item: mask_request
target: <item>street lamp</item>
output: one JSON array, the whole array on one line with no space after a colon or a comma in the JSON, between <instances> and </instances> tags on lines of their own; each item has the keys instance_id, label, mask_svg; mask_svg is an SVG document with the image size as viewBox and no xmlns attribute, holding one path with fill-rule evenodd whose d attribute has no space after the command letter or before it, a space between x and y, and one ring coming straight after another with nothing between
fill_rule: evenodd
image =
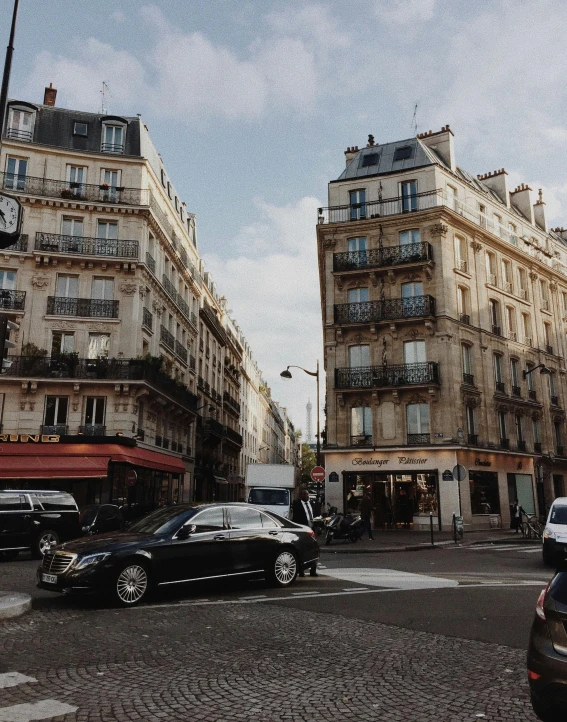
<instances>
[{"instance_id":1,"label":"street lamp","mask_svg":"<svg viewBox=\"0 0 567 722\"><path fill-rule=\"evenodd\" d=\"M287 379L291 379L292 375L289 369L292 368L297 368L303 371L308 375L316 377L317 385L317 436L316 440L317 448L317 465L321 466L320 432L320 402L319 398L320 394L319 377L319 362L317 359L317 370L313 372L307 370L302 367L290 365L283 371L281 372L280 376Z\"/></svg>"},{"instance_id":2,"label":"street lamp","mask_svg":"<svg viewBox=\"0 0 567 722\"><path fill-rule=\"evenodd\" d=\"M539 369L540 370L540 374L545 375L549 375L552 373L550 369L546 367L544 363L541 363L526 371L525 369L523 372L523 377L524 379L530 374Z\"/></svg>"},{"instance_id":3,"label":"street lamp","mask_svg":"<svg viewBox=\"0 0 567 722\"><path fill-rule=\"evenodd\" d=\"M210 407L208 409L209 413L212 413L216 411L216 409L214 406L210 405L207 403L204 404L196 408L195 411L198 411L206 407L206 406Z\"/></svg>"}]
</instances>

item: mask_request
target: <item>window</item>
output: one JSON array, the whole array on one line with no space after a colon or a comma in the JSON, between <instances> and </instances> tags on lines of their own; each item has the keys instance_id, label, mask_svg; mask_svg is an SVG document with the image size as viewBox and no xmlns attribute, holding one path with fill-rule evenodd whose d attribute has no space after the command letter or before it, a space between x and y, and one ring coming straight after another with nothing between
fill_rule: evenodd
<instances>
[{"instance_id":1,"label":"window","mask_svg":"<svg viewBox=\"0 0 567 722\"><path fill-rule=\"evenodd\" d=\"M468 288L463 286L459 286L457 290L457 304L459 316L460 320L464 323L470 324L469 307L469 292Z\"/></svg>"},{"instance_id":2,"label":"window","mask_svg":"<svg viewBox=\"0 0 567 722\"><path fill-rule=\"evenodd\" d=\"M409 212L418 210L417 185L417 181L409 181L400 183L400 193L402 204L402 212Z\"/></svg>"},{"instance_id":3,"label":"window","mask_svg":"<svg viewBox=\"0 0 567 722\"><path fill-rule=\"evenodd\" d=\"M548 289L547 282L540 278L540 288L541 302L541 306L543 310L549 310L549 302Z\"/></svg>"},{"instance_id":4,"label":"window","mask_svg":"<svg viewBox=\"0 0 567 722\"><path fill-rule=\"evenodd\" d=\"M479 223L481 227L485 228L487 227L487 223L486 206L482 204L478 204L479 214Z\"/></svg>"},{"instance_id":5,"label":"window","mask_svg":"<svg viewBox=\"0 0 567 722\"><path fill-rule=\"evenodd\" d=\"M16 290L16 272L8 271L4 270L0 270L0 289L5 290Z\"/></svg>"},{"instance_id":6,"label":"window","mask_svg":"<svg viewBox=\"0 0 567 722\"><path fill-rule=\"evenodd\" d=\"M9 156L6 161L6 172L4 184L6 189L19 190L24 191L26 186L26 180L28 160L26 159Z\"/></svg>"},{"instance_id":7,"label":"window","mask_svg":"<svg viewBox=\"0 0 567 722\"><path fill-rule=\"evenodd\" d=\"M399 245L403 246L407 245L416 244L421 242L420 229L410 229L399 232Z\"/></svg>"},{"instance_id":8,"label":"window","mask_svg":"<svg viewBox=\"0 0 567 722\"><path fill-rule=\"evenodd\" d=\"M108 239L114 240L118 239L118 223L109 221L97 220L97 238Z\"/></svg>"},{"instance_id":9,"label":"window","mask_svg":"<svg viewBox=\"0 0 567 722\"><path fill-rule=\"evenodd\" d=\"M558 405L558 399L556 385L555 373L553 372L548 375L549 383L549 388L551 403L554 405Z\"/></svg>"},{"instance_id":10,"label":"window","mask_svg":"<svg viewBox=\"0 0 567 722\"><path fill-rule=\"evenodd\" d=\"M108 358L109 354L110 340L110 334L99 334L93 333L89 334L88 353L88 359L93 359Z\"/></svg>"},{"instance_id":11,"label":"window","mask_svg":"<svg viewBox=\"0 0 567 722\"><path fill-rule=\"evenodd\" d=\"M19 511L23 508L28 508L26 501L26 496L15 493L13 494L2 494L0 497L0 511Z\"/></svg>"},{"instance_id":12,"label":"window","mask_svg":"<svg viewBox=\"0 0 567 722\"><path fill-rule=\"evenodd\" d=\"M110 278L105 278L95 277L92 281L92 285L91 298L99 300L114 300L114 279Z\"/></svg>"},{"instance_id":13,"label":"window","mask_svg":"<svg viewBox=\"0 0 567 722\"><path fill-rule=\"evenodd\" d=\"M46 396L46 400L44 420L44 425L50 427L54 427L62 425L66 425L67 421L68 405L69 398L67 397Z\"/></svg>"},{"instance_id":14,"label":"window","mask_svg":"<svg viewBox=\"0 0 567 722\"><path fill-rule=\"evenodd\" d=\"M469 438L469 443L473 443L471 436L476 436L476 429L474 407L467 404L466 409L466 413L467 431Z\"/></svg>"},{"instance_id":15,"label":"window","mask_svg":"<svg viewBox=\"0 0 567 722\"><path fill-rule=\"evenodd\" d=\"M534 444L539 444L541 443L540 432L540 423L538 419L536 418L537 419L532 419L532 432L533 440Z\"/></svg>"},{"instance_id":16,"label":"window","mask_svg":"<svg viewBox=\"0 0 567 722\"><path fill-rule=\"evenodd\" d=\"M408 282L401 285L402 298L405 299L413 298L423 296L423 286L422 282Z\"/></svg>"},{"instance_id":17,"label":"window","mask_svg":"<svg viewBox=\"0 0 567 722\"><path fill-rule=\"evenodd\" d=\"M370 407L353 407L351 410L351 443L354 445L362 445L372 443L372 411Z\"/></svg>"},{"instance_id":18,"label":"window","mask_svg":"<svg viewBox=\"0 0 567 722\"><path fill-rule=\"evenodd\" d=\"M350 216L350 220L358 220L366 217L366 204L365 189L360 189L358 190L353 190L349 192Z\"/></svg>"},{"instance_id":19,"label":"window","mask_svg":"<svg viewBox=\"0 0 567 722\"><path fill-rule=\"evenodd\" d=\"M87 175L87 167L68 165L66 172L66 178L69 185L69 190L76 196L80 196L84 195L84 184L86 183Z\"/></svg>"},{"instance_id":20,"label":"window","mask_svg":"<svg viewBox=\"0 0 567 722\"><path fill-rule=\"evenodd\" d=\"M170 182L168 180L167 183L167 193L169 198L172 199L172 187Z\"/></svg>"},{"instance_id":21,"label":"window","mask_svg":"<svg viewBox=\"0 0 567 722\"><path fill-rule=\"evenodd\" d=\"M500 503L498 481L498 474L493 472L483 472L470 470L469 475L471 506L472 515L483 514L496 514L500 513Z\"/></svg>"},{"instance_id":22,"label":"window","mask_svg":"<svg viewBox=\"0 0 567 722\"><path fill-rule=\"evenodd\" d=\"M102 169L101 174L101 190L102 200L116 201L118 197L117 189L120 185L120 170Z\"/></svg>"},{"instance_id":23,"label":"window","mask_svg":"<svg viewBox=\"0 0 567 722\"><path fill-rule=\"evenodd\" d=\"M348 303L356 303L365 302L369 301L369 289L364 287L363 288L349 289L348 292Z\"/></svg>"},{"instance_id":24,"label":"window","mask_svg":"<svg viewBox=\"0 0 567 722\"><path fill-rule=\"evenodd\" d=\"M511 243L516 246L518 241L517 230L516 226L512 223L508 223L508 236L510 243Z\"/></svg>"},{"instance_id":25,"label":"window","mask_svg":"<svg viewBox=\"0 0 567 722\"><path fill-rule=\"evenodd\" d=\"M63 217L61 224L61 231L62 235L72 236L77 237L83 237L83 218L77 218Z\"/></svg>"},{"instance_id":26,"label":"window","mask_svg":"<svg viewBox=\"0 0 567 722\"><path fill-rule=\"evenodd\" d=\"M58 274L56 281L56 296L64 298L79 298L79 277L74 275Z\"/></svg>"},{"instance_id":27,"label":"window","mask_svg":"<svg viewBox=\"0 0 567 722\"><path fill-rule=\"evenodd\" d=\"M515 358L511 358L510 361L511 381L513 394L516 390L518 396L520 391L519 386L519 361Z\"/></svg>"},{"instance_id":28,"label":"window","mask_svg":"<svg viewBox=\"0 0 567 722\"><path fill-rule=\"evenodd\" d=\"M407 433L408 437L408 444L417 443L429 443L430 426L429 409L428 404L422 403L416 404L408 404L406 408Z\"/></svg>"},{"instance_id":29,"label":"window","mask_svg":"<svg viewBox=\"0 0 567 722\"><path fill-rule=\"evenodd\" d=\"M512 341L517 341L516 317L515 308L508 306L506 308L506 316L508 331L508 336Z\"/></svg>"},{"instance_id":30,"label":"window","mask_svg":"<svg viewBox=\"0 0 567 722\"><path fill-rule=\"evenodd\" d=\"M457 190L454 186L447 185L447 206L451 209L457 211L459 210L457 196Z\"/></svg>"},{"instance_id":31,"label":"window","mask_svg":"<svg viewBox=\"0 0 567 722\"><path fill-rule=\"evenodd\" d=\"M403 348L404 352L404 364L426 363L426 349L424 340L415 340L404 342Z\"/></svg>"},{"instance_id":32,"label":"window","mask_svg":"<svg viewBox=\"0 0 567 722\"><path fill-rule=\"evenodd\" d=\"M487 251L485 256L486 260L486 264L487 282L492 285L496 285L497 281L496 272L496 258L494 254Z\"/></svg>"},{"instance_id":33,"label":"window","mask_svg":"<svg viewBox=\"0 0 567 722\"><path fill-rule=\"evenodd\" d=\"M521 450L520 448L523 444L524 439L523 435L522 422L522 416L519 414L515 414L515 421L516 439L518 443L519 450Z\"/></svg>"},{"instance_id":34,"label":"window","mask_svg":"<svg viewBox=\"0 0 567 722\"><path fill-rule=\"evenodd\" d=\"M413 150L414 150L412 146L402 146L395 149L393 158L393 162L400 161L412 158L413 154Z\"/></svg>"},{"instance_id":35,"label":"window","mask_svg":"<svg viewBox=\"0 0 567 722\"><path fill-rule=\"evenodd\" d=\"M554 425L554 437L556 452L560 455L564 454L563 453L562 428L561 422L555 420Z\"/></svg>"},{"instance_id":36,"label":"window","mask_svg":"<svg viewBox=\"0 0 567 722\"><path fill-rule=\"evenodd\" d=\"M33 139L34 119L34 113L11 107L10 112L7 134L8 138L25 141L30 141Z\"/></svg>"},{"instance_id":37,"label":"window","mask_svg":"<svg viewBox=\"0 0 567 722\"><path fill-rule=\"evenodd\" d=\"M521 299L527 300L528 296L527 276L525 268L518 267L518 281L519 285L518 294Z\"/></svg>"},{"instance_id":38,"label":"window","mask_svg":"<svg viewBox=\"0 0 567 722\"><path fill-rule=\"evenodd\" d=\"M116 153L122 154L124 150L125 127L122 125L103 124L101 152Z\"/></svg>"},{"instance_id":39,"label":"window","mask_svg":"<svg viewBox=\"0 0 567 722\"><path fill-rule=\"evenodd\" d=\"M105 415L106 397L87 397L85 408L85 425L89 426L93 425L104 426L105 420Z\"/></svg>"},{"instance_id":40,"label":"window","mask_svg":"<svg viewBox=\"0 0 567 722\"><path fill-rule=\"evenodd\" d=\"M512 275L512 271L510 262L503 259L502 262L502 272L503 290L509 293L513 293Z\"/></svg>"},{"instance_id":41,"label":"window","mask_svg":"<svg viewBox=\"0 0 567 722\"><path fill-rule=\"evenodd\" d=\"M69 354L74 353L74 345L75 336L73 332L53 331L52 336L51 355L56 356L62 354Z\"/></svg>"},{"instance_id":42,"label":"window","mask_svg":"<svg viewBox=\"0 0 567 722\"><path fill-rule=\"evenodd\" d=\"M356 346L350 346L348 350L349 354L349 367L351 368L370 367L370 345L358 345Z\"/></svg>"},{"instance_id":43,"label":"window","mask_svg":"<svg viewBox=\"0 0 567 722\"><path fill-rule=\"evenodd\" d=\"M456 235L454 240L455 248L456 268L467 273L468 269L467 244L466 238L462 236Z\"/></svg>"},{"instance_id":44,"label":"window","mask_svg":"<svg viewBox=\"0 0 567 722\"><path fill-rule=\"evenodd\" d=\"M215 507L196 514L190 521L193 524L197 527L196 533L211 532L218 531L224 529L224 520L223 507Z\"/></svg>"},{"instance_id":45,"label":"window","mask_svg":"<svg viewBox=\"0 0 567 722\"><path fill-rule=\"evenodd\" d=\"M524 313L522 317L523 342L527 345L532 345L531 324L530 314Z\"/></svg>"},{"instance_id":46,"label":"window","mask_svg":"<svg viewBox=\"0 0 567 722\"><path fill-rule=\"evenodd\" d=\"M163 187L165 188L166 186L166 177L164 169L163 168L160 170L161 182Z\"/></svg>"},{"instance_id":47,"label":"window","mask_svg":"<svg viewBox=\"0 0 567 722\"><path fill-rule=\"evenodd\" d=\"M348 252L367 251L367 237L355 237L348 239Z\"/></svg>"},{"instance_id":48,"label":"window","mask_svg":"<svg viewBox=\"0 0 567 722\"><path fill-rule=\"evenodd\" d=\"M262 529L262 517L259 511L255 509L240 507L229 507L230 519L230 527L237 529Z\"/></svg>"},{"instance_id":49,"label":"window","mask_svg":"<svg viewBox=\"0 0 567 722\"><path fill-rule=\"evenodd\" d=\"M471 346L467 344L462 344L461 348L462 352L462 361L463 381L466 383L473 384L474 381L474 377L472 373L471 350Z\"/></svg>"},{"instance_id":50,"label":"window","mask_svg":"<svg viewBox=\"0 0 567 722\"><path fill-rule=\"evenodd\" d=\"M494 376L497 390L504 390L503 378L503 374L502 355L498 354L494 354L493 358L494 364ZM503 388L499 388L500 385Z\"/></svg>"},{"instance_id":51,"label":"window","mask_svg":"<svg viewBox=\"0 0 567 722\"><path fill-rule=\"evenodd\" d=\"M500 309L498 301L491 299L489 301L489 311L491 327L492 333L499 335L501 335L500 315Z\"/></svg>"},{"instance_id":52,"label":"window","mask_svg":"<svg viewBox=\"0 0 567 722\"><path fill-rule=\"evenodd\" d=\"M505 237L505 231L502 226L502 217L497 214L493 214L494 230L495 234L499 235L501 237Z\"/></svg>"},{"instance_id":53,"label":"window","mask_svg":"<svg viewBox=\"0 0 567 722\"><path fill-rule=\"evenodd\" d=\"M74 123L73 132L74 135L79 136L87 137L88 133L88 123L75 121Z\"/></svg>"},{"instance_id":54,"label":"window","mask_svg":"<svg viewBox=\"0 0 567 722\"><path fill-rule=\"evenodd\" d=\"M363 167L368 167L377 165L378 163L379 153L367 153L362 156L361 161L360 167L365 168Z\"/></svg>"},{"instance_id":55,"label":"window","mask_svg":"<svg viewBox=\"0 0 567 722\"><path fill-rule=\"evenodd\" d=\"M498 423L499 431L500 435L501 445L505 445L501 442L507 441L506 430L506 412L502 410L498 410Z\"/></svg>"}]
</instances>

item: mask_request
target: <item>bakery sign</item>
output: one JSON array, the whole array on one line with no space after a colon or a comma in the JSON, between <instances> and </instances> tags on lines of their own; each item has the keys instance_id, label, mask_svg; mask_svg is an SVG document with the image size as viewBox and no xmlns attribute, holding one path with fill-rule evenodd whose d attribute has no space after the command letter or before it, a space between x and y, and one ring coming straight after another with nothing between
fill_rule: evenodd
<instances>
[{"instance_id":1,"label":"bakery sign","mask_svg":"<svg viewBox=\"0 0 567 722\"><path fill-rule=\"evenodd\" d=\"M367 466L378 467L387 466L393 459L381 459L356 457L352 459L352 465L357 466ZM419 465L426 464L428 460L428 457L408 456L398 456L397 459L397 464L404 465ZM393 466L395 466L396 462L394 461Z\"/></svg>"},{"instance_id":2,"label":"bakery sign","mask_svg":"<svg viewBox=\"0 0 567 722\"><path fill-rule=\"evenodd\" d=\"M0 434L0 443L57 443L61 440L59 435L50 435L28 434Z\"/></svg>"}]
</instances>

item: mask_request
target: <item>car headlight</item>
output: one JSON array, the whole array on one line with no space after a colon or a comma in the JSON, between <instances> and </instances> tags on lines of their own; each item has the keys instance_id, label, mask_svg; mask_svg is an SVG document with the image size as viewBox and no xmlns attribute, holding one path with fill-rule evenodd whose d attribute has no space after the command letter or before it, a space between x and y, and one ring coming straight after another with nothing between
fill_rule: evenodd
<instances>
[{"instance_id":1,"label":"car headlight","mask_svg":"<svg viewBox=\"0 0 567 722\"><path fill-rule=\"evenodd\" d=\"M547 530L544 530L543 537L545 539L555 539L556 537L556 533L553 531L549 530L545 529Z\"/></svg>"},{"instance_id":2,"label":"car headlight","mask_svg":"<svg viewBox=\"0 0 567 722\"><path fill-rule=\"evenodd\" d=\"M80 569L98 564L110 556L112 555L109 551L105 553L98 553L87 555L79 559L79 560L75 568Z\"/></svg>"}]
</instances>

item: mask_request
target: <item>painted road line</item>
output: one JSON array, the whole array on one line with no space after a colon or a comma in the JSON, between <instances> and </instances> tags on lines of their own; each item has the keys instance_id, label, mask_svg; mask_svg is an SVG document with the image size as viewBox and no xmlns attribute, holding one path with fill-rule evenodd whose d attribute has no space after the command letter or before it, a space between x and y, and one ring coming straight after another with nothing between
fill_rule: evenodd
<instances>
[{"instance_id":1,"label":"painted road line","mask_svg":"<svg viewBox=\"0 0 567 722\"><path fill-rule=\"evenodd\" d=\"M78 707L69 705L52 699L47 699L35 703L21 704L0 708L0 722L28 722L51 719L51 718L74 713L78 710Z\"/></svg>"},{"instance_id":2,"label":"painted road line","mask_svg":"<svg viewBox=\"0 0 567 722\"><path fill-rule=\"evenodd\" d=\"M9 672L7 673L0 674L0 689L4 689L9 687L13 687L22 684L29 683L33 683L37 682L37 679L25 675L18 672Z\"/></svg>"},{"instance_id":3,"label":"painted road line","mask_svg":"<svg viewBox=\"0 0 567 722\"><path fill-rule=\"evenodd\" d=\"M327 570L320 575L353 583L358 583L367 587L378 587L404 589L417 589L440 588L457 586L458 582L450 579L383 568L340 568Z\"/></svg>"},{"instance_id":4,"label":"painted road line","mask_svg":"<svg viewBox=\"0 0 567 722\"><path fill-rule=\"evenodd\" d=\"M291 596L295 597L320 595L320 591L314 591L308 592L310 591L306 591L304 592L293 592L292 591Z\"/></svg>"},{"instance_id":5,"label":"painted road line","mask_svg":"<svg viewBox=\"0 0 567 722\"><path fill-rule=\"evenodd\" d=\"M348 588L344 588L341 590L347 592L350 591L360 591L368 589L367 587L352 587Z\"/></svg>"},{"instance_id":6,"label":"painted road line","mask_svg":"<svg viewBox=\"0 0 567 722\"><path fill-rule=\"evenodd\" d=\"M249 595L251 596L246 596L240 597L238 598L245 601L249 600L262 599L268 598L268 595Z\"/></svg>"}]
</instances>

